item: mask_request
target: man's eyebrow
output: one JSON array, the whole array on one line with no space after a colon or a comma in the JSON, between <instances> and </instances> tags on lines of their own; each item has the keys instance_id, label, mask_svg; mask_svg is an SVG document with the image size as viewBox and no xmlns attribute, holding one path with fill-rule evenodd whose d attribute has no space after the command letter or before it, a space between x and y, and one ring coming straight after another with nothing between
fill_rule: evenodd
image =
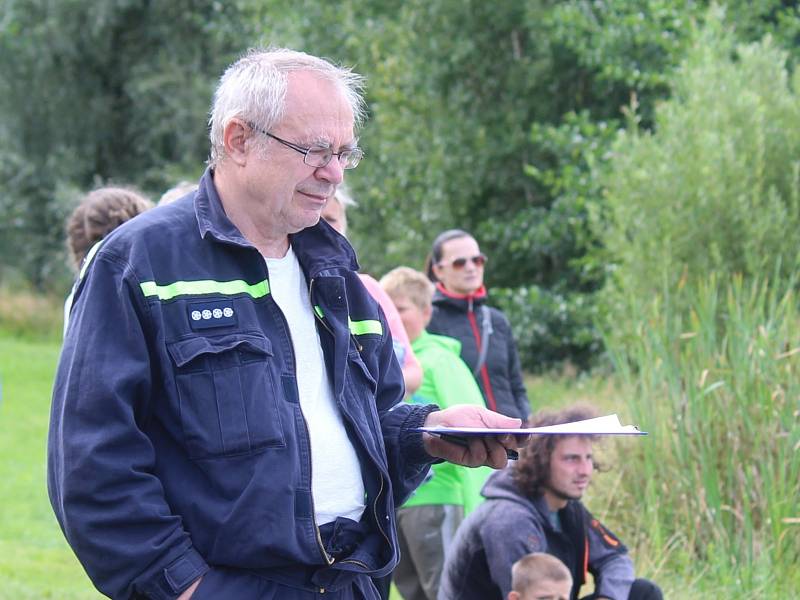
<instances>
[{"instance_id":1,"label":"man's eyebrow","mask_svg":"<svg viewBox=\"0 0 800 600\"><path fill-rule=\"evenodd\" d=\"M313 137L310 136L303 141L308 141L308 146L311 147L318 146L316 147L332 148L333 146L329 139L321 136ZM353 149L358 147L359 138L355 138L352 140L345 143L337 149L339 150L346 149Z\"/></svg>"}]
</instances>

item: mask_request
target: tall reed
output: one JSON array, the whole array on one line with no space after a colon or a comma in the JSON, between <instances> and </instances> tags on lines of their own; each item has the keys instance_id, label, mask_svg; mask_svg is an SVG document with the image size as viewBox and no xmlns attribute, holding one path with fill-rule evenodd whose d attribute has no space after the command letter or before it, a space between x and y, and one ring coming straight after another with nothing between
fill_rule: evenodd
<instances>
[{"instance_id":1,"label":"tall reed","mask_svg":"<svg viewBox=\"0 0 800 600\"><path fill-rule=\"evenodd\" d=\"M609 347L616 366L632 392L627 402L632 418L651 434L642 444L627 445L621 496L629 500L616 508L628 522L633 518L649 555L667 554L662 568L719 581L729 578L735 590L759 594L788 585L786 578L800 584L796 566L800 558L800 309L793 283L710 277L693 285L679 286L645 302L631 304L636 335L628 337L626 344Z\"/></svg>"}]
</instances>

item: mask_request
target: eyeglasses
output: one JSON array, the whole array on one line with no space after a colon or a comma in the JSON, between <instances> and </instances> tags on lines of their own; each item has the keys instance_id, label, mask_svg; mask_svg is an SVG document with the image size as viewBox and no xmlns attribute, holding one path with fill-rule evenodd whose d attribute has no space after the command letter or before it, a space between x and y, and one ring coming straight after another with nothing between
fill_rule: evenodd
<instances>
[{"instance_id":1,"label":"eyeglasses","mask_svg":"<svg viewBox=\"0 0 800 600\"><path fill-rule=\"evenodd\" d=\"M333 151L331 147L317 145L306 148L293 143L278 137L261 128L257 127L254 123L248 122L248 125L253 129L304 155L304 163L315 168L324 168L335 155L344 169L353 169L357 166L364 155L362 149L358 148L346 148L337 153Z\"/></svg>"},{"instance_id":2,"label":"eyeglasses","mask_svg":"<svg viewBox=\"0 0 800 600\"><path fill-rule=\"evenodd\" d=\"M450 262L450 266L455 270L459 270L463 269L466 265L469 260L477 267L483 267L487 260L487 255L481 253L472 257L460 257L455 259Z\"/></svg>"}]
</instances>

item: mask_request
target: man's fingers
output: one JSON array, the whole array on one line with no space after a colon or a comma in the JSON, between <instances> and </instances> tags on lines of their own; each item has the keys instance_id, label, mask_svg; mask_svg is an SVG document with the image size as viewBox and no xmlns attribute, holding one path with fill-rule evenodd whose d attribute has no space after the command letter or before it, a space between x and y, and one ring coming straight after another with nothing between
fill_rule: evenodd
<instances>
[{"instance_id":1,"label":"man's fingers","mask_svg":"<svg viewBox=\"0 0 800 600\"><path fill-rule=\"evenodd\" d=\"M505 467L507 463L507 456L506 447L496 438L492 438L486 437L485 442L488 462L486 464L496 469L501 469Z\"/></svg>"},{"instance_id":2,"label":"man's fingers","mask_svg":"<svg viewBox=\"0 0 800 600\"><path fill-rule=\"evenodd\" d=\"M481 437L475 435L470 441L470 453L469 460L470 458L469 466L479 466L487 463L486 462L488 457L487 449Z\"/></svg>"}]
</instances>

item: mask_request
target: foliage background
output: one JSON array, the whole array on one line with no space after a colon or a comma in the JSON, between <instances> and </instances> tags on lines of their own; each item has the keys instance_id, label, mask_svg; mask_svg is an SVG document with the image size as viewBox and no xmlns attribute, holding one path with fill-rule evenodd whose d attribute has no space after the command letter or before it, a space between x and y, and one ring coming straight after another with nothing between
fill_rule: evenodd
<instances>
[{"instance_id":1,"label":"foliage background","mask_svg":"<svg viewBox=\"0 0 800 600\"><path fill-rule=\"evenodd\" d=\"M366 271L376 276L399 264L421 267L432 238L442 229L458 226L473 231L490 258L487 278L493 301L509 313L527 371L573 364L615 384L600 393L602 405L650 429L648 443L624 448L619 473L597 510L629 542L641 572L656 578L676 597L787 597L800 586L794 566L800 557L800 426L796 286L800 216L800 116L796 67L800 37L798 2L732 0L721 4L684 0L526 0L518 2L383 0L296 3L285 0L112 0L0 0L0 332L11 337L58 338L58 314L42 296L63 297L71 281L63 250L63 221L85 190L108 183L133 184L156 198L178 180L199 178L207 152L206 125L209 100L222 69L249 45L289 45L348 64L367 75L370 119L360 135L368 157L348 180L360 205L350 215L352 237ZM531 394L536 407L554 404L550 386L538 386ZM49 536L41 511L35 517L43 539ZM4 345L5 356L16 356L17 340Z\"/></svg>"},{"instance_id":2,"label":"foliage background","mask_svg":"<svg viewBox=\"0 0 800 600\"><path fill-rule=\"evenodd\" d=\"M589 207L604 203L600 178L615 132L624 126L621 109L637 98L639 128L650 129L656 102L670 95L670 77L684 55L693 29L705 19L707 2L641 0L599 2L530 0L519 2L440 1L307 3L301 5L285 0L177 0L173 1L1 0L0 47L0 282L63 294L71 280L63 255L63 221L84 191L108 183L136 185L156 199L178 180L198 178L207 154L206 127L208 105L218 75L249 45L289 45L351 65L369 77L368 101L371 118L361 135L368 158L349 180L362 209L351 212L352 236L366 271L379 275L400 263L420 267L437 232L455 226L473 231L492 260L486 276L495 302L510 312L526 368L538 371L567 360L587 368L603 346L593 320L596 310L595 292L602 286L610 262L596 254L606 241L588 226ZM753 2L727 2L728 23L740 40L755 40L768 33L795 58L798 27L796 2Z\"/></svg>"}]
</instances>

